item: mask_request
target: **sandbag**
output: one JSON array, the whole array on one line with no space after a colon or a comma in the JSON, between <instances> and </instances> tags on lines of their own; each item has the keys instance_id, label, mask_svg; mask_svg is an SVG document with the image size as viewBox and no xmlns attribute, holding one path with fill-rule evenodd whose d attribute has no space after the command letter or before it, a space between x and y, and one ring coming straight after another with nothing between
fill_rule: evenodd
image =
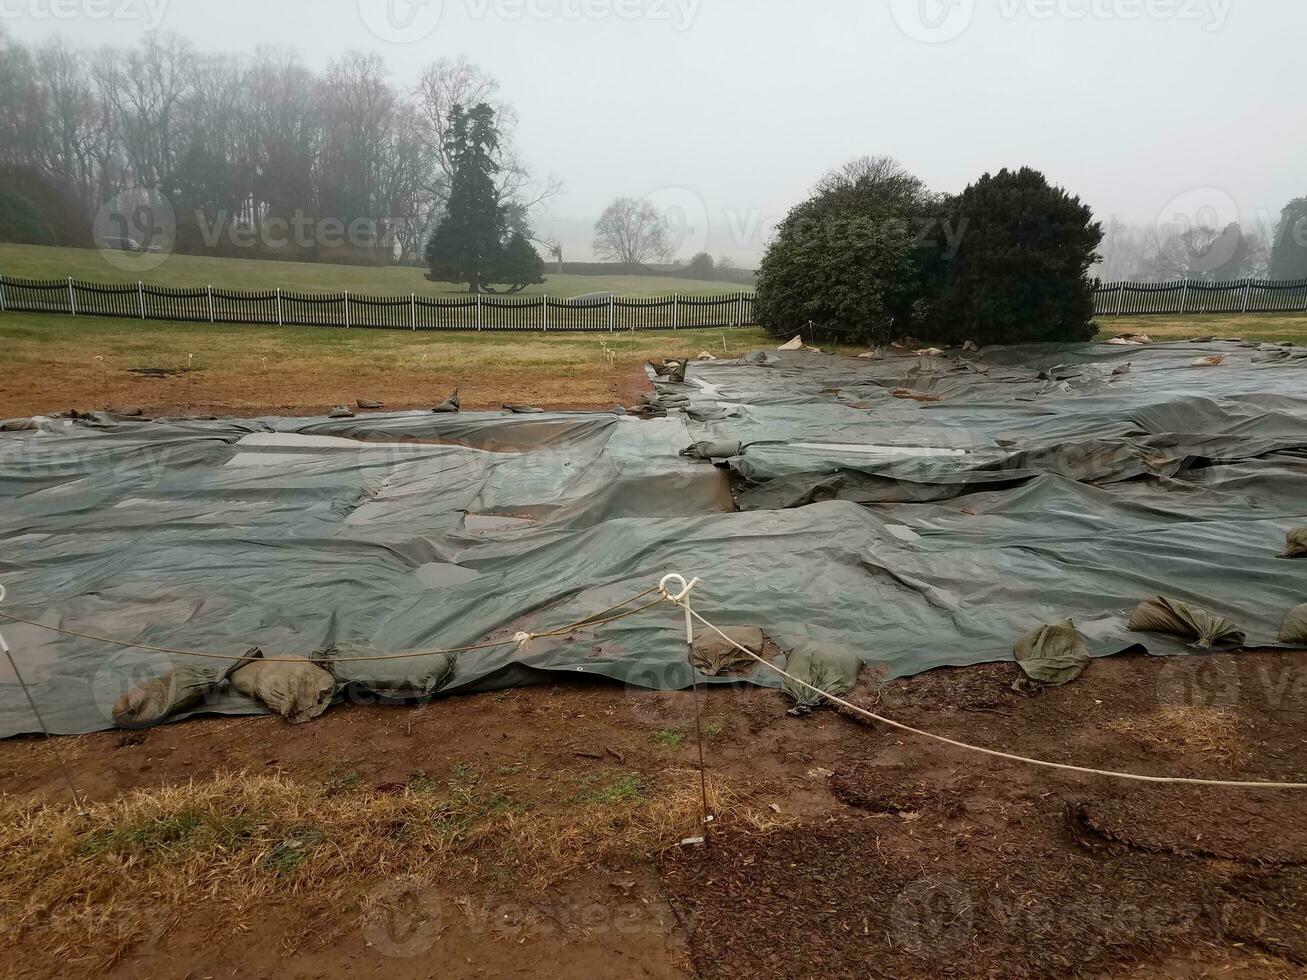
<instances>
[{"instance_id":1,"label":"sandbag","mask_svg":"<svg viewBox=\"0 0 1307 980\"><path fill-rule=\"evenodd\" d=\"M1280 629L1279 642L1287 644L1300 645L1307 647L1307 604L1302 604L1290 611L1286 616Z\"/></svg>"},{"instance_id":2,"label":"sandbag","mask_svg":"<svg viewBox=\"0 0 1307 980\"><path fill-rule=\"evenodd\" d=\"M689 359L667 359L663 361L648 361L649 365L657 377L673 383L684 383L689 363Z\"/></svg>"},{"instance_id":3,"label":"sandbag","mask_svg":"<svg viewBox=\"0 0 1307 980\"><path fill-rule=\"evenodd\" d=\"M856 684L861 665L858 656L843 649L812 643L800 647L790 654L787 660L786 672L807 683L799 684L787 678L782 683L781 692L796 703L788 713L793 716L806 715L826 701L821 694L810 688L814 687L828 694L839 696L849 693Z\"/></svg>"},{"instance_id":4,"label":"sandbag","mask_svg":"<svg viewBox=\"0 0 1307 980\"><path fill-rule=\"evenodd\" d=\"M1018 640L1014 649L1017 662L1023 673L1012 685L1014 691L1030 696L1038 694L1047 689L1063 686L1079 678L1090 662L1088 650L1071 620L1059 623L1043 625Z\"/></svg>"},{"instance_id":5,"label":"sandbag","mask_svg":"<svg viewBox=\"0 0 1307 980\"><path fill-rule=\"evenodd\" d=\"M454 676L457 663L457 654L441 654L398 660L368 659L383 657L383 652L365 644L341 642L333 644L314 654L314 659L330 670L337 682L359 692L388 700L407 701L430 698L446 686Z\"/></svg>"},{"instance_id":6,"label":"sandbag","mask_svg":"<svg viewBox=\"0 0 1307 980\"><path fill-rule=\"evenodd\" d=\"M1289 559L1307 558L1307 527L1292 530L1288 533L1286 541L1286 551L1278 557Z\"/></svg>"},{"instance_id":7,"label":"sandbag","mask_svg":"<svg viewBox=\"0 0 1307 980\"><path fill-rule=\"evenodd\" d=\"M695 634L691 650L691 664L708 676L718 676L755 663L753 659L712 630L704 629ZM721 630L733 641L758 655L762 655L764 640L762 630L757 627L736 627Z\"/></svg>"},{"instance_id":8,"label":"sandbag","mask_svg":"<svg viewBox=\"0 0 1307 980\"><path fill-rule=\"evenodd\" d=\"M249 651L241 661L226 669L220 669L212 663L189 663L173 667L161 674L132 688L118 699L111 710L113 722L121 728L136 729L147 728L162 723L170 717L198 706L236 671L263 654L255 647Z\"/></svg>"},{"instance_id":9,"label":"sandbag","mask_svg":"<svg viewBox=\"0 0 1307 980\"><path fill-rule=\"evenodd\" d=\"M740 456L743 450L740 442L714 442L706 441L695 443L680 452L680 456L699 460L728 459Z\"/></svg>"},{"instance_id":10,"label":"sandbag","mask_svg":"<svg viewBox=\"0 0 1307 980\"><path fill-rule=\"evenodd\" d=\"M269 708L294 724L304 723L322 714L330 704L337 684L331 673L310 659L297 656L282 656L274 660L264 660L260 651L259 659L234 671L231 676L231 684L238 692L261 701Z\"/></svg>"},{"instance_id":11,"label":"sandbag","mask_svg":"<svg viewBox=\"0 0 1307 980\"><path fill-rule=\"evenodd\" d=\"M447 414L459 413L461 406L460 389L456 389L446 401L436 406L432 409L432 413Z\"/></svg>"},{"instance_id":12,"label":"sandbag","mask_svg":"<svg viewBox=\"0 0 1307 980\"><path fill-rule=\"evenodd\" d=\"M1246 634L1230 620L1193 605L1163 597L1154 597L1141 603L1134 612L1128 626L1131 631L1168 633L1195 641L1191 645L1194 649L1209 650L1216 646L1242 646L1246 641Z\"/></svg>"}]
</instances>

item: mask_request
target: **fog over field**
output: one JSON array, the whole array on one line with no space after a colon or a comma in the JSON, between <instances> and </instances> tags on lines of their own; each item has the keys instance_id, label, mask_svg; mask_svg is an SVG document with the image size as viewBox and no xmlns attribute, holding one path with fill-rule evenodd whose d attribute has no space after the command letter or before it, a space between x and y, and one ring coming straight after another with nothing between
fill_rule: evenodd
<instances>
[{"instance_id":1,"label":"fog over field","mask_svg":"<svg viewBox=\"0 0 1307 980\"><path fill-rule=\"evenodd\" d=\"M569 260L591 258L594 220L613 197L647 197L684 215L681 255L706 250L754 266L771 227L828 167L862 153L892 153L936 191L957 191L985 170L1028 164L1084 197L1099 216L1144 226L1209 217L1258 229L1272 228L1285 202L1302 194L1307 132L1300 124L1307 4L1292 0L732 0L236 0L0 0L0 28L27 44L58 36L81 46L135 45L147 31L179 34L202 51L252 56L260 45L292 46L315 71L351 48L380 54L401 90L416 84L426 64L463 55L500 81L502 96L518 110L517 146L538 176L556 175L563 188L534 219L541 232L560 239Z\"/></svg>"}]
</instances>

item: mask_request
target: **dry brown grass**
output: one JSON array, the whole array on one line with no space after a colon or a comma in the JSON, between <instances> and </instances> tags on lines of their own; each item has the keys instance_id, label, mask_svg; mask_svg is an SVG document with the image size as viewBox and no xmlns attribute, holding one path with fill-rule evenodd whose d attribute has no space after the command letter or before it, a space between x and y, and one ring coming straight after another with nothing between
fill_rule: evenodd
<instances>
[{"instance_id":1,"label":"dry brown grass","mask_svg":"<svg viewBox=\"0 0 1307 980\"><path fill-rule=\"evenodd\" d=\"M78 813L69 805L0 803L0 927L10 942L110 965L137 941L169 931L186 911L201 907L226 930L240 929L259 902L276 897L310 899L342 907L376 882L407 877L434 884L446 881L532 891L596 864L646 858L698 831L700 802L695 774L673 770L652 778L631 774L573 786L562 797L524 807L500 793L481 790L477 775L456 772L445 782L419 775L393 792L354 791L277 776L227 774L185 785L140 790ZM772 812L725 783L713 781L709 792L718 821L748 830L767 830L781 822Z\"/></svg>"},{"instance_id":2,"label":"dry brown grass","mask_svg":"<svg viewBox=\"0 0 1307 980\"><path fill-rule=\"evenodd\" d=\"M1191 706L1167 707L1151 715L1110 722L1106 728L1144 744L1172 751L1193 751L1225 764L1233 766L1245 763L1249 757L1240 719L1233 713L1212 708Z\"/></svg>"}]
</instances>

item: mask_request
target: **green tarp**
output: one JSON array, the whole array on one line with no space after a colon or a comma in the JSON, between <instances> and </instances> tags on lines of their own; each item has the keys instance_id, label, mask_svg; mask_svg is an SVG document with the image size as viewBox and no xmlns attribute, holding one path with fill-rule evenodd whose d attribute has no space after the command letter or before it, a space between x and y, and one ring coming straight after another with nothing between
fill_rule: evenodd
<instances>
[{"instance_id":1,"label":"green tarp","mask_svg":"<svg viewBox=\"0 0 1307 980\"><path fill-rule=\"evenodd\" d=\"M1307 360L1299 353L1255 364L1256 351L1213 342L1124 349L1099 345L991 349L963 358L888 357L875 361L798 352L690 364L685 382L658 381L659 391L686 408L649 422L602 413L381 413L346 419L155 420L41 419L0 434L0 581L9 591L3 610L41 623L153 645L242 655L253 645L272 658L348 646L388 653L460 647L577 621L651 587L669 571L702 578L696 606L720 626L756 626L787 652L809 644L853 653L891 678L937 668L1013 659L1013 640L1040 624L1073 620L1092 657L1141 646L1158 655L1190 654L1185 638L1128 629L1132 611L1151 595L1196 605L1239 624L1253 646L1275 644L1285 612L1302 602L1302 563L1281 560L1286 533L1307 523ZM642 688L681 689L691 684L682 617L668 606L599 628L460 656L447 674L439 657L341 669L336 698L438 696L569 677L604 678ZM189 665L181 660L0 621L52 729L74 734L113 726L113 705L140 682ZM5 665L0 666L0 735L37 730L21 690ZM179 712L261 712L267 707L221 682ZM678 455L694 443L743 444L727 470ZM1190 361L1213 352L1231 355L1220 369L1189 370ZM900 387L943 397L927 404L892 397ZM777 678L755 663L744 678L777 687Z\"/></svg>"}]
</instances>

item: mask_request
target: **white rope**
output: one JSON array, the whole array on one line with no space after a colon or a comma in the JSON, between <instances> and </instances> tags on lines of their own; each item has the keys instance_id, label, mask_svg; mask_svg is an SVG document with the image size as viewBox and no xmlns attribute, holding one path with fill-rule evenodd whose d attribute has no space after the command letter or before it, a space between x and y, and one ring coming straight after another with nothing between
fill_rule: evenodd
<instances>
[{"instance_id":1,"label":"white rope","mask_svg":"<svg viewBox=\"0 0 1307 980\"><path fill-rule=\"evenodd\" d=\"M981 747L915 728L868 710L827 692L787 672L737 642L690 607L686 599L689 589L679 595L672 595L666 587L667 578L658 586L664 600L685 610L688 619L693 617L733 647L777 674L856 714L905 732L971 752L1015 762L1051 769L1145 783L1189 785L1271 790L1307 790L1307 783L1214 780L1181 777L1151 776L1052 762ZM684 583L681 576L668 576L677 579Z\"/></svg>"}]
</instances>

